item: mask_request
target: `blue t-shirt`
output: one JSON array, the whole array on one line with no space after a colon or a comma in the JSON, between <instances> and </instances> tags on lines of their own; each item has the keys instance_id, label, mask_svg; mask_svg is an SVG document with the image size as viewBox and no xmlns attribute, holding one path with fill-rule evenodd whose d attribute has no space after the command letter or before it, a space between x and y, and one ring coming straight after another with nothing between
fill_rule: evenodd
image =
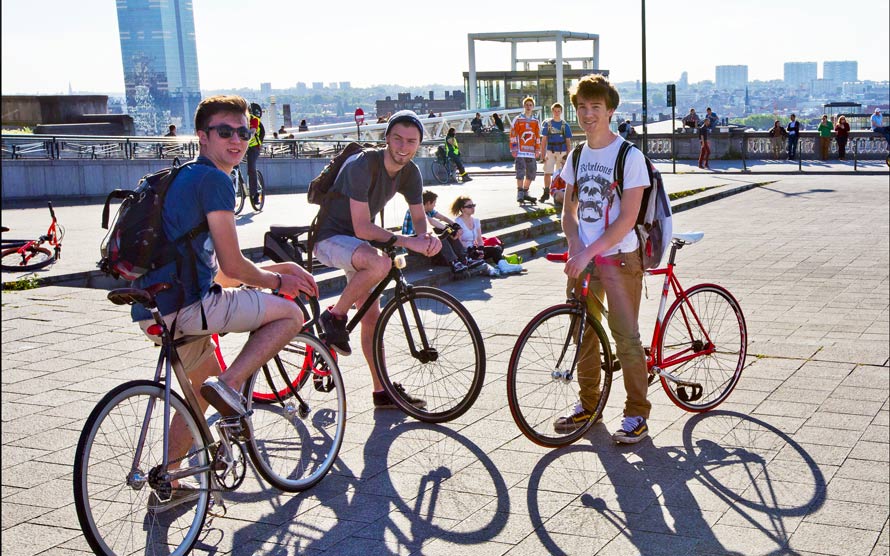
<instances>
[{"instance_id":1,"label":"blue t-shirt","mask_svg":"<svg viewBox=\"0 0 890 556\"><path fill-rule=\"evenodd\" d=\"M564 152L568 149L565 140L567 138L572 138L572 134L570 126L563 120L557 122L551 119L543 123L542 136L547 136L547 150L555 152Z\"/></svg>"},{"instance_id":2,"label":"blue t-shirt","mask_svg":"<svg viewBox=\"0 0 890 556\"><path fill-rule=\"evenodd\" d=\"M163 207L163 226L168 238L180 238L205 221L208 213L223 210L234 212L235 195L231 177L220 170L207 158L199 156L196 163L184 167L170 186ZM170 282L174 287L157 295L156 300L162 315L167 315L200 300L210 289L218 269L215 250L209 231L204 231L190 241L196 268L192 268L192 255L186 241L180 247L182 274L177 276L177 265L175 261L147 273L133 283L134 287L143 289L160 282ZM152 315L140 305L134 305L130 313L134 321L150 319ZM183 304L179 305L180 293L184 293Z\"/></svg>"}]
</instances>

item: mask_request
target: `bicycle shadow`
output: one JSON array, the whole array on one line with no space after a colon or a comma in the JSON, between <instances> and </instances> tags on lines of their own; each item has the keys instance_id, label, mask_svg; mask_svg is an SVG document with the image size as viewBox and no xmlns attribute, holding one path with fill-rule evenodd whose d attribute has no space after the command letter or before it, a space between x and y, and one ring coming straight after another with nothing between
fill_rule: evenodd
<instances>
[{"instance_id":1,"label":"bicycle shadow","mask_svg":"<svg viewBox=\"0 0 890 556\"><path fill-rule=\"evenodd\" d=\"M313 553L328 550L339 553L398 554L416 550L436 539L455 545L470 546L490 540L504 528L509 514L509 499L504 479L482 449L452 428L412 421L398 411L375 410L372 429L363 447L344 448L329 474L313 489L293 495L273 495L278 492L266 486L260 494L244 494L244 501L269 500L273 506L250 523L231 532L233 547L253 547L267 554ZM491 519L478 522L467 520L467 508L461 505L468 487L487 492L477 500L485 503ZM233 504L241 501L243 496L236 492L229 497Z\"/></svg>"},{"instance_id":2,"label":"bicycle shadow","mask_svg":"<svg viewBox=\"0 0 890 556\"><path fill-rule=\"evenodd\" d=\"M662 553L667 549L672 553L748 554L754 547L768 546L769 554L796 554L787 546L790 536L803 516L823 506L826 494L825 477L810 455L785 433L761 419L729 411L715 411L690 417L682 432L683 446L658 446L650 437L636 445L622 448L612 444L605 426L598 424L586 438L591 445L579 445L549 453L536 466L530 478L528 493L528 504L539 540L550 554L569 554L571 549L561 547L556 539L566 538L561 533L577 533L579 523L617 552ZM536 495L546 470L562 458L578 456L592 451L601 460L604 473L595 484L585 490L575 504L545 522ZM739 526L758 533L740 541L724 531L740 531Z\"/></svg>"}]
</instances>

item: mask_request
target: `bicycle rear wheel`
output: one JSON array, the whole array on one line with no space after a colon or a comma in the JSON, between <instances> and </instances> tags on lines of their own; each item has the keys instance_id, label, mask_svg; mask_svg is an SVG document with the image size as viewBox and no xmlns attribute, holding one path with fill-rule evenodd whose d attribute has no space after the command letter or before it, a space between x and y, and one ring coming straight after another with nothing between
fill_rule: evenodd
<instances>
[{"instance_id":1,"label":"bicycle rear wheel","mask_svg":"<svg viewBox=\"0 0 890 556\"><path fill-rule=\"evenodd\" d=\"M518 337L508 365L507 382L508 403L515 423L527 438L538 445L551 448L568 445L582 437L601 416L610 392L613 372L611 349L608 339L601 325L586 315L583 309L567 304L561 304L546 309L533 318ZM573 414L579 396L577 351L579 344L580 318L586 318L586 327L593 331L599 344L601 367L599 402L592 417L575 431L557 431L554 424L558 418Z\"/></svg>"},{"instance_id":2,"label":"bicycle rear wheel","mask_svg":"<svg viewBox=\"0 0 890 556\"><path fill-rule=\"evenodd\" d=\"M685 297L676 299L667 312L659 341L658 366L680 380L679 384L665 377L661 378L662 385L669 398L679 407L691 412L703 412L715 408L728 397L740 379L746 356L747 342L747 332L745 320L737 301L725 288L712 284L699 284L687 290Z\"/></svg>"},{"instance_id":3,"label":"bicycle rear wheel","mask_svg":"<svg viewBox=\"0 0 890 556\"><path fill-rule=\"evenodd\" d=\"M261 171L257 170L257 197L255 201L253 197L250 198L251 205L255 211L259 212L262 211L265 202L264 179Z\"/></svg>"},{"instance_id":4,"label":"bicycle rear wheel","mask_svg":"<svg viewBox=\"0 0 890 556\"><path fill-rule=\"evenodd\" d=\"M478 397L483 384L486 363L484 345L481 334L473 318L460 302L445 292L436 288L417 286L407 291L402 298L393 297L383 308L374 336L374 360L383 386L395 405L407 414L421 421L434 423L453 420L467 411ZM405 397L405 392L426 401L426 407L415 407ZM425 337L428 348L424 348Z\"/></svg>"},{"instance_id":5,"label":"bicycle rear wheel","mask_svg":"<svg viewBox=\"0 0 890 556\"><path fill-rule=\"evenodd\" d=\"M439 184L444 184L448 183L450 177L448 169L444 163L438 160L433 160L431 166L433 176Z\"/></svg>"},{"instance_id":6,"label":"bicycle rear wheel","mask_svg":"<svg viewBox=\"0 0 890 556\"><path fill-rule=\"evenodd\" d=\"M36 270L43 268L53 263L56 259L54 253L46 248L33 245L26 248L20 253L18 248L11 248L3 249L0 255L2 270L13 272Z\"/></svg>"},{"instance_id":7,"label":"bicycle rear wheel","mask_svg":"<svg viewBox=\"0 0 890 556\"><path fill-rule=\"evenodd\" d=\"M248 452L258 471L271 485L288 492L302 491L318 483L328 472L336 459L344 437L346 417L346 402L345 389L339 369L329 350L314 336L299 334L246 384L244 393L253 412L251 420L253 430L248 445ZM255 403L257 391L273 395L275 401ZM288 392L288 396L277 396L283 390Z\"/></svg>"},{"instance_id":8,"label":"bicycle rear wheel","mask_svg":"<svg viewBox=\"0 0 890 556\"><path fill-rule=\"evenodd\" d=\"M241 213L244 207L245 201L245 193L246 185L244 181L243 176L240 172L240 170L233 170L232 175L231 173L235 195L235 199L234 212L236 215Z\"/></svg>"},{"instance_id":9,"label":"bicycle rear wheel","mask_svg":"<svg viewBox=\"0 0 890 556\"><path fill-rule=\"evenodd\" d=\"M97 405L87 420L78 443L74 464L73 481L76 512L85 538L95 553L108 555L131 554L188 554L201 533L210 500L210 476L206 446L193 413L175 391L171 395L171 414L182 420L191 442L190 454L183 460L180 470L205 466L206 470L180 480L180 487L193 487L198 494L195 500L172 507L168 511L148 510L149 499L159 497L154 476L162 462L164 434L164 387L152 381L133 381L121 385L109 392ZM152 406L140 460L134 464L135 455L150 403Z\"/></svg>"}]
</instances>

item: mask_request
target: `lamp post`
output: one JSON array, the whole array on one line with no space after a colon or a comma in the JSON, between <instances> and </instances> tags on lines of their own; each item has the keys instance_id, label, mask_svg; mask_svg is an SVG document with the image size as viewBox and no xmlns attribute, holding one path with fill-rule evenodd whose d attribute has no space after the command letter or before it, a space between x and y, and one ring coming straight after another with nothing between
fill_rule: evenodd
<instances>
[{"instance_id":1,"label":"lamp post","mask_svg":"<svg viewBox=\"0 0 890 556\"><path fill-rule=\"evenodd\" d=\"M648 118L647 99L646 43L646 33L645 0L641 0L642 28L642 109L643 127L642 152L646 155L648 154L647 150L647 122Z\"/></svg>"}]
</instances>

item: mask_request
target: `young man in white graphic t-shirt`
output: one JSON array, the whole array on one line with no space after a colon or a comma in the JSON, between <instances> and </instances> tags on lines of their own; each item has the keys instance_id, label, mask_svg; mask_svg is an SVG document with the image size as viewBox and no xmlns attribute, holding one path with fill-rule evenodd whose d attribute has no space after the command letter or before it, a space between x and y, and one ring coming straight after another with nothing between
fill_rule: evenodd
<instances>
[{"instance_id":1,"label":"young man in white graphic t-shirt","mask_svg":"<svg viewBox=\"0 0 890 556\"><path fill-rule=\"evenodd\" d=\"M568 241L569 257L565 270L569 280L569 291L581 280L589 263L594 262L586 304L588 312L598 319L601 313L594 296L602 301L604 295L608 306L608 325L616 344L616 354L621 364L627 396L621 428L612 435L618 443L636 443L648 435L647 423L652 404L646 399L648 374L638 323L643 271L634 227L645 188L650 184L644 156L636 147L628 151L624 171L622 197L617 195L614 169L620 146L624 140L610 130L610 120L619 102L619 92L600 74L583 77L572 91L571 100L587 139L582 149L576 174L570 154L560 175L566 183L562 225ZM557 432L571 432L591 418L599 400L601 367L598 341L592 329L588 328L582 341L578 372L580 401L573 414L555 420L554 427Z\"/></svg>"}]
</instances>

